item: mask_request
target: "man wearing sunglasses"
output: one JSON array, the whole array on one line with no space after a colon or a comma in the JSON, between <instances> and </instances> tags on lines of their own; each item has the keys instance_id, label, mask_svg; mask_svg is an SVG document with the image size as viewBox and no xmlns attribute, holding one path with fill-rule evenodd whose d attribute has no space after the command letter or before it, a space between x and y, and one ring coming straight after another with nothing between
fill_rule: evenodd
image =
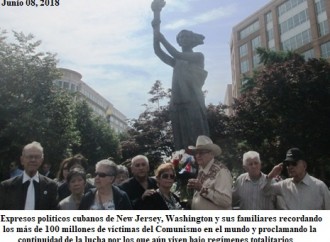
<instances>
[{"instance_id":1,"label":"man wearing sunglasses","mask_svg":"<svg viewBox=\"0 0 330 242\"><path fill-rule=\"evenodd\" d=\"M330 193L325 183L307 173L307 163L301 150L297 148L292 148L287 151L286 158L283 162L275 166L268 175L268 184L262 189L266 192L270 191L277 195L281 202L278 206L279 209L302 210L326 210L330 209ZM270 183L271 179L281 174L283 167L286 167L290 178L284 180L273 184Z\"/></svg>"}]
</instances>

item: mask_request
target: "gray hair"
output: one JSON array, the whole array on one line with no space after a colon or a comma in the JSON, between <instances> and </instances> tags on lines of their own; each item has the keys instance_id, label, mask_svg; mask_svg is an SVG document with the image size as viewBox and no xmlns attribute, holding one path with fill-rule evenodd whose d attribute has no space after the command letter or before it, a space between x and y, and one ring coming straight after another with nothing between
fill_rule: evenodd
<instances>
[{"instance_id":1,"label":"gray hair","mask_svg":"<svg viewBox=\"0 0 330 242\"><path fill-rule=\"evenodd\" d=\"M258 158L257 159L257 160L260 164L261 163L260 156L258 152L254 151L249 151L243 154L243 166L246 166L247 164L247 160L252 159Z\"/></svg>"},{"instance_id":2,"label":"gray hair","mask_svg":"<svg viewBox=\"0 0 330 242\"><path fill-rule=\"evenodd\" d=\"M128 176L129 176L129 172L126 166L120 165L117 166L118 173L116 174L122 174L123 173Z\"/></svg>"},{"instance_id":3,"label":"gray hair","mask_svg":"<svg viewBox=\"0 0 330 242\"><path fill-rule=\"evenodd\" d=\"M147 157L143 155L138 155L134 157L133 157L131 161L131 166L133 166L133 163L138 160L142 159L146 161L149 166L149 161Z\"/></svg>"},{"instance_id":4,"label":"gray hair","mask_svg":"<svg viewBox=\"0 0 330 242\"><path fill-rule=\"evenodd\" d=\"M96 163L95 167L96 169L100 166L103 165L101 166L106 166L108 168L108 172L114 175L115 176L117 175L118 171L118 169L116 163L114 161L106 159L105 159L103 160L102 160Z\"/></svg>"},{"instance_id":5,"label":"gray hair","mask_svg":"<svg viewBox=\"0 0 330 242\"><path fill-rule=\"evenodd\" d=\"M44 155L43 152L43 148L39 142L34 141L24 146L22 151L22 155L24 155L27 149L28 150L32 148L35 148L39 150L42 154L42 159Z\"/></svg>"}]
</instances>

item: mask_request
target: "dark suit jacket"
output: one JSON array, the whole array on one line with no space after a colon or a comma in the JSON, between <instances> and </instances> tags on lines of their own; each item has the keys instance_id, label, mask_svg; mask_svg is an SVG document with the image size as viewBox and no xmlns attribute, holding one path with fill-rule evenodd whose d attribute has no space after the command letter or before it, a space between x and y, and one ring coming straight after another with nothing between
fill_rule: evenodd
<instances>
[{"instance_id":1,"label":"dark suit jacket","mask_svg":"<svg viewBox=\"0 0 330 242\"><path fill-rule=\"evenodd\" d=\"M56 175L54 173L50 172L46 175L45 176L51 179L55 179Z\"/></svg>"},{"instance_id":2,"label":"dark suit jacket","mask_svg":"<svg viewBox=\"0 0 330 242\"><path fill-rule=\"evenodd\" d=\"M159 193L160 192L155 192L155 193L149 196L145 197L142 203L141 208L141 209L146 210L169 210L169 209L166 203L162 197ZM173 195L176 200L176 202L180 203L180 199L174 194Z\"/></svg>"},{"instance_id":3,"label":"dark suit jacket","mask_svg":"<svg viewBox=\"0 0 330 242\"><path fill-rule=\"evenodd\" d=\"M126 192L130 199L134 210L141 210L143 205L142 204L142 198L141 200L142 194L146 191L134 177L131 178L125 181L118 186L121 189ZM148 180L148 189L156 189L158 188L157 183L155 179L149 177Z\"/></svg>"},{"instance_id":4,"label":"dark suit jacket","mask_svg":"<svg viewBox=\"0 0 330 242\"><path fill-rule=\"evenodd\" d=\"M132 208L130 201L126 193L118 188L118 187L112 185L113 197L114 204L116 210L131 210ZM79 209L80 210L89 210L93 203L95 198L96 188L93 188L88 191L83 197L80 204Z\"/></svg>"},{"instance_id":5,"label":"dark suit jacket","mask_svg":"<svg viewBox=\"0 0 330 242\"><path fill-rule=\"evenodd\" d=\"M22 175L3 181L0 185L0 210L24 210L25 203L27 190L29 183L22 184L23 175ZM39 175L39 183L34 181L35 189L35 210L50 210L57 209L58 202L57 197L57 184L52 180L40 174Z\"/></svg>"}]
</instances>

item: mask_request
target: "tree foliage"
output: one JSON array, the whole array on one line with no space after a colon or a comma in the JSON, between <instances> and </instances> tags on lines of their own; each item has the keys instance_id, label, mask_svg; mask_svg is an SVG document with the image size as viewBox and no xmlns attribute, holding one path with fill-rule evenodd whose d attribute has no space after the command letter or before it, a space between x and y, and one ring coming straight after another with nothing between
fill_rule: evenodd
<instances>
[{"instance_id":1,"label":"tree foliage","mask_svg":"<svg viewBox=\"0 0 330 242\"><path fill-rule=\"evenodd\" d=\"M263 50L259 50L261 57L265 62L264 68L260 70L253 76L255 87L243 94L241 99L236 101L234 109L235 114L233 124L235 125L236 137L245 141L250 148L260 152L269 167L283 160L287 149L291 147L298 147L306 152L307 158L310 162L309 166L311 171L325 180L325 170L329 169L328 161L330 157L330 153L327 147L330 142L330 114L330 66L327 61L320 59L310 59L306 62L299 54L289 53L285 56L281 53L278 58L274 53Z\"/></svg>"},{"instance_id":2,"label":"tree foliage","mask_svg":"<svg viewBox=\"0 0 330 242\"><path fill-rule=\"evenodd\" d=\"M222 150L222 154L217 158L222 160L221 161L227 165L229 169L234 170L236 172L241 171L241 161L240 163L241 152L240 143L233 134L234 134L232 119L232 117L225 114L225 110L229 107L220 103L217 105L209 104L207 108L207 116L209 124L210 130L210 137L214 143L218 144Z\"/></svg>"},{"instance_id":3,"label":"tree foliage","mask_svg":"<svg viewBox=\"0 0 330 242\"><path fill-rule=\"evenodd\" d=\"M149 105L144 105L146 108L144 112L140 114L138 119L133 119L131 122L131 128L128 132L126 140L122 141L121 144L122 154L124 159L129 159L139 154L145 154L149 159L152 172L154 167L166 157L171 156L173 149L173 136L169 116L168 103L165 105L160 105L161 101L167 101L165 99L169 97L170 90L165 91L162 86L160 81L156 81L154 85L153 85L149 94L154 95L149 100Z\"/></svg>"},{"instance_id":4,"label":"tree foliage","mask_svg":"<svg viewBox=\"0 0 330 242\"><path fill-rule=\"evenodd\" d=\"M4 161L3 166L7 171L6 164L12 160L18 160L23 145L34 140L41 142L49 156L45 159L51 159L50 162L56 162L64 157L62 156L70 146L79 141L70 115L72 112L71 102L65 94L54 91L52 81L60 76L59 72L56 68L57 61L54 54L39 52L37 50L41 43L40 41L34 41L33 35L25 35L22 33L13 32L15 42L11 43L7 42L7 33L2 30L0 41L0 83L1 87L0 96L0 159Z\"/></svg>"},{"instance_id":5,"label":"tree foliage","mask_svg":"<svg viewBox=\"0 0 330 242\"><path fill-rule=\"evenodd\" d=\"M104 119L97 117L93 114L91 109L85 101L81 101L76 103L74 116L76 121L75 126L79 133L81 141L80 144L73 147L73 153L75 154L79 153L83 155L88 159L88 163L92 170L93 170L96 162L102 159L106 159L110 157L117 161L121 159L120 155L118 151L119 145L119 140L117 136Z\"/></svg>"},{"instance_id":6,"label":"tree foliage","mask_svg":"<svg viewBox=\"0 0 330 242\"><path fill-rule=\"evenodd\" d=\"M165 91L160 80L156 80L156 81L149 92L147 93L153 96L148 100L148 101L153 104L156 103L157 105L157 109L159 109L161 104L159 103L163 100L166 99L170 99L171 94L170 90Z\"/></svg>"},{"instance_id":7,"label":"tree foliage","mask_svg":"<svg viewBox=\"0 0 330 242\"><path fill-rule=\"evenodd\" d=\"M257 49L257 54L259 55L260 59L260 63L267 67L271 66L272 64L284 62L291 59L296 58L303 60L303 57L296 53L291 51L277 51L269 50L259 47Z\"/></svg>"},{"instance_id":8,"label":"tree foliage","mask_svg":"<svg viewBox=\"0 0 330 242\"><path fill-rule=\"evenodd\" d=\"M3 172L8 171L8 164L14 160L18 161L21 154L22 146L35 140L41 143L44 148L45 159L53 165L53 169L57 169L61 160L78 152L82 153L93 162L111 156L119 160L118 147L118 139L107 123L103 120L92 117L91 113L84 104L77 104L72 94L59 90L53 85L53 81L60 78L60 73L56 67L57 63L56 55L38 51L42 41L35 41L33 34L26 35L13 31L14 42L8 42L7 31L1 31L0 36L0 121L0 167Z\"/></svg>"}]
</instances>

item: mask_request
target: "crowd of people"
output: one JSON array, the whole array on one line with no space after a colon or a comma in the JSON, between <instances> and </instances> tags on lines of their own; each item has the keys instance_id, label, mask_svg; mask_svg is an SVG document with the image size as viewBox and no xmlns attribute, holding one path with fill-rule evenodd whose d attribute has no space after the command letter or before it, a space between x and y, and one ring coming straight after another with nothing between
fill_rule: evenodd
<instances>
[{"instance_id":1,"label":"crowd of people","mask_svg":"<svg viewBox=\"0 0 330 242\"><path fill-rule=\"evenodd\" d=\"M52 175L50 163L43 163L44 157L43 146L35 141L23 147L21 158L23 170L19 169L17 163L13 162L10 165L10 178L0 183L0 210L9 210L105 210L179 210L183 209L202 210L220 210L224 209L261 210L286 209L293 210L330 210L330 192L324 182L308 174L307 169L307 162L302 151L297 148L292 148L287 151L285 160L274 167L268 175L261 172L261 161L259 153L255 151L244 152L242 163L246 173L242 174L233 182L232 176L227 167L215 158L222 152L220 147L212 142L209 137L202 135L197 138L196 145L188 147L198 166L196 177L188 180L187 189L193 190L193 196L188 206L182 202L179 196L171 190L176 178L177 173L172 163L162 163L155 171L154 176L149 176L149 162L147 157L143 155L138 155L131 159L130 171L124 166L118 165L109 158L96 162L94 177L89 177L86 173L87 163L85 158L80 154L63 160L60 164L56 178ZM283 169L287 169L289 178L282 179L280 175Z\"/></svg>"}]
</instances>

